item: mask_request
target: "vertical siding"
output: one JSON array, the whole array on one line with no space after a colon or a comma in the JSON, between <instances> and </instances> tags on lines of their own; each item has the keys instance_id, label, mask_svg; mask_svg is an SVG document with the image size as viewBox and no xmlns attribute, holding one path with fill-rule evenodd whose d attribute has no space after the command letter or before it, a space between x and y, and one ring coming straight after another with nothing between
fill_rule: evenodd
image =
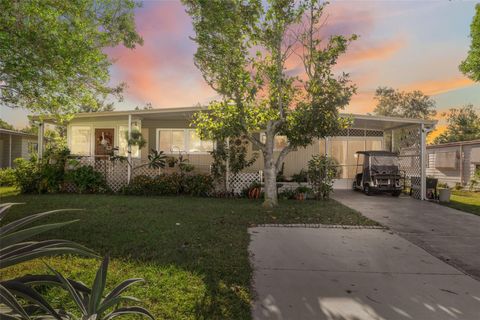
<instances>
[{"instance_id":1,"label":"vertical siding","mask_svg":"<svg viewBox=\"0 0 480 320\"><path fill-rule=\"evenodd\" d=\"M0 137L3 141L3 148L0 150L1 152L0 156L1 158L2 167L8 167L10 162L9 155L10 151L9 147L10 149L9 135L3 135ZM12 138L12 146L11 159L12 167L14 164L14 159L22 157L22 137L18 136L11 136Z\"/></svg>"}]
</instances>

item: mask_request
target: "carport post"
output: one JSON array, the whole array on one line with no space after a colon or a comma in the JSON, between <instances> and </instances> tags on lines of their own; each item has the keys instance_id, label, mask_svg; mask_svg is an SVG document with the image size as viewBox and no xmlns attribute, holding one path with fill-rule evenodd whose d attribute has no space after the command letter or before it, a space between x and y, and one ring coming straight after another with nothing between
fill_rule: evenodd
<instances>
[{"instance_id":1,"label":"carport post","mask_svg":"<svg viewBox=\"0 0 480 320\"><path fill-rule=\"evenodd\" d=\"M420 135L421 139L420 148L420 153L421 175L421 191L420 200L425 200L426 192L426 158L425 160L426 152L426 132L424 123L422 123L420 129L421 133Z\"/></svg>"},{"instance_id":2,"label":"carport post","mask_svg":"<svg viewBox=\"0 0 480 320\"><path fill-rule=\"evenodd\" d=\"M9 137L9 166L11 169L12 165L12 134L10 134Z\"/></svg>"}]
</instances>

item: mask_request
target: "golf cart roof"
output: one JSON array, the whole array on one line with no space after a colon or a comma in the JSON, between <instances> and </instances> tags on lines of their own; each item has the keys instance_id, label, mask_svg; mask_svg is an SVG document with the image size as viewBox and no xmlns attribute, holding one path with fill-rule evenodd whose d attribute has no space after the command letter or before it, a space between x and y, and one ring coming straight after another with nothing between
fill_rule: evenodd
<instances>
[{"instance_id":1,"label":"golf cart roof","mask_svg":"<svg viewBox=\"0 0 480 320\"><path fill-rule=\"evenodd\" d=\"M393 152L385 151L358 151L355 153L359 154L363 154L367 156L389 156L394 157L398 156L398 154Z\"/></svg>"}]
</instances>

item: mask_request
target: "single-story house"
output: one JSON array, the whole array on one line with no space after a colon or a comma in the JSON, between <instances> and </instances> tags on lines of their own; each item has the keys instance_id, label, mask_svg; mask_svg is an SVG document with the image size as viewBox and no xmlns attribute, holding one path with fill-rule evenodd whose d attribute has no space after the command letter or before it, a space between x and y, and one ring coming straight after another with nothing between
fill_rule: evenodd
<instances>
[{"instance_id":1,"label":"single-story house","mask_svg":"<svg viewBox=\"0 0 480 320\"><path fill-rule=\"evenodd\" d=\"M4 129L0 129L0 168L13 167L15 158L23 158L28 159L33 151L37 150L38 140L36 135L25 133L20 131Z\"/></svg>"},{"instance_id":2,"label":"single-story house","mask_svg":"<svg viewBox=\"0 0 480 320\"><path fill-rule=\"evenodd\" d=\"M458 184L462 186L468 186L471 179L475 173L476 170L480 170L480 139L478 140L455 142L433 145L428 145L426 150L428 159L426 172L427 176L437 178L440 182L448 184L450 186L454 186Z\"/></svg>"},{"instance_id":3,"label":"single-story house","mask_svg":"<svg viewBox=\"0 0 480 320\"><path fill-rule=\"evenodd\" d=\"M181 152L198 171L209 172L212 158L209 152L215 147L214 141L202 141L190 125L193 114L200 110L206 110L201 107L190 107L188 108L172 108L126 111L118 111L76 114L67 126L67 141L72 154L93 159L104 156L105 146L118 147L118 155L127 155L127 144L126 133L130 128L139 130L147 142L146 146L140 150L132 148L132 157L138 161L146 161L150 149L160 150L177 157ZM368 150L386 150L400 152L404 169L408 176L426 177L425 172L426 165L424 156L426 144L425 139L426 133L435 127L436 121L428 120L344 114L353 118L352 126L334 137L316 140L309 146L290 153L284 161L284 176L290 176L305 168L313 155L322 154L330 155L336 159L341 168L336 186L346 188L351 186L357 165L356 152ZM256 163L245 171L252 173L263 169L262 153L250 144L248 148L249 154L260 153ZM285 137L277 136L276 143L280 150L288 142ZM39 145L43 147L42 135L39 135ZM43 119L44 122L53 123L54 119ZM402 153L403 148L408 146L408 152Z\"/></svg>"}]
</instances>

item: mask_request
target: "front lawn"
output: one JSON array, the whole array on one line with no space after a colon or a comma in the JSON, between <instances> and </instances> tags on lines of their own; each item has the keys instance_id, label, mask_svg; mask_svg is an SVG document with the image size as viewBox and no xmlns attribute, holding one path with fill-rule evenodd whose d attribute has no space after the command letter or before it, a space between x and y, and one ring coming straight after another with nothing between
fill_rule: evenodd
<instances>
[{"instance_id":1,"label":"front lawn","mask_svg":"<svg viewBox=\"0 0 480 320\"><path fill-rule=\"evenodd\" d=\"M480 192L460 191L453 191L451 197L451 202L446 204L447 205L453 208L478 215L480 215Z\"/></svg>"},{"instance_id":2,"label":"front lawn","mask_svg":"<svg viewBox=\"0 0 480 320\"><path fill-rule=\"evenodd\" d=\"M60 208L85 208L85 211L60 213L41 222L80 219L80 221L44 236L50 238L61 238L77 241L95 250L101 255L109 253L112 258L108 280L109 287L128 277L142 277L146 279L146 284L132 287L128 294L140 298L158 319L249 319L252 294L250 290L251 270L247 248L249 243L247 228L252 225L263 223L312 223L358 225L377 225L372 221L334 201L283 201L277 209L265 211L259 201L240 199L223 199L176 197L144 197L97 195L17 195L0 199L4 202L22 202L27 204L15 206L7 216L9 220L30 214ZM100 260L73 257L69 259L63 257L44 260L66 275L90 284ZM38 260L4 270L0 278L8 278L27 273L46 273L46 267ZM65 298L60 291L48 291L50 299L58 302Z\"/></svg>"}]
</instances>

